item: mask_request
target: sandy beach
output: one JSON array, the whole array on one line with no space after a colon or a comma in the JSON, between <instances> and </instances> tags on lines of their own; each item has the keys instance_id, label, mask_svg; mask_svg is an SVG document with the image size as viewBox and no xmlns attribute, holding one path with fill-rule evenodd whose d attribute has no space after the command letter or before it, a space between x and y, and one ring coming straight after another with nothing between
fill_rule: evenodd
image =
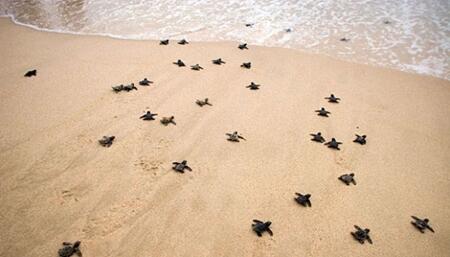
<instances>
[{"instance_id":1,"label":"sandy beach","mask_svg":"<svg viewBox=\"0 0 450 257\"><path fill-rule=\"evenodd\" d=\"M0 18L0 29L0 141L0 256L56 256L62 241L81 241L81 250L86 257L185 256L450 256L450 81L387 69L351 63L289 49L249 46L249 50L237 50L238 42L175 44L161 46L155 41L127 41L95 36L82 36L42 32L15 25L6 18ZM258 237L251 229L252 219L271 220L274 236ZM145 77L155 83L127 93L113 93L111 86L138 82ZM353 225L370 228L373 244L360 244L352 238ZM309 135L320 131L328 142L333 137L342 143L340 152L311 141ZM411 225L411 215L428 218L436 233L421 233ZM294 192L311 193L312 208L304 208L294 201ZM172 162L186 160L193 171L182 174L172 171ZM338 176L354 171L357 185L347 186L338 180ZM227 142L225 133L238 131L248 140L237 143ZM106 135L115 135L116 139L110 148L101 147L97 140ZM200 64L205 69L196 71L171 64L181 58L187 65ZM156 121L143 121L138 117L148 110L159 114ZM163 126L158 122L161 117L174 115L177 125ZM329 118L319 117L314 111L323 106L332 113ZM194 100L209 97L213 106L198 107ZM328 103L324 98L332 93L343 99L339 104ZM356 134L367 134L367 145L353 143ZM37 69L37 76L26 79L23 75L29 69ZM252 91L245 88L252 81L261 85L260 90ZM225 65L213 65L210 60L221 57ZM242 69L240 64L252 61L252 69Z\"/></svg>"}]
</instances>

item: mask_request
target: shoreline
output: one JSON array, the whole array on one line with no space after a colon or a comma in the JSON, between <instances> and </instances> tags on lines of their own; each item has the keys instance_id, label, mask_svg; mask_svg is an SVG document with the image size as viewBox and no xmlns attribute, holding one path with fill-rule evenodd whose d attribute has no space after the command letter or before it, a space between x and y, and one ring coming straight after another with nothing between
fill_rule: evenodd
<instances>
[{"instance_id":1,"label":"shoreline","mask_svg":"<svg viewBox=\"0 0 450 257\"><path fill-rule=\"evenodd\" d=\"M0 67L0 118L0 229L0 256L54 256L63 241L81 241L81 250L84 256L334 256L444 256L449 252L450 230L449 218L450 182L448 159L450 152L450 81L433 77L348 62L290 49L249 46L250 50L240 51L236 42L175 44L160 47L156 41L119 40L100 36L84 36L36 31L0 18L0 58L7 63ZM251 219L271 220L274 235L259 238L251 229ZM113 93L110 86L137 82L145 77L155 82L150 86L129 92ZM352 238L353 225L369 228L374 244L361 245ZM334 137L343 143L339 152L310 140L309 134L319 132L328 140ZM436 233L420 233L410 223L410 215L429 218ZM306 208L294 203L295 192L312 194L312 208ZM194 171L181 174L172 171L171 162L185 160ZM346 186L337 179L341 174L355 172L357 185ZM235 144L226 140L225 133L239 131L247 140ZM117 136L110 148L99 147L97 140L106 135ZM159 113L156 121L143 121L138 117L147 111ZM159 118L175 115L176 126L162 126ZM354 134L368 134L367 145L353 143ZM343 99L339 104L327 103L324 98L332 93ZM322 106L331 112L330 118L319 117L314 111ZM210 98L212 106L198 107L194 100ZM23 74L30 69L38 69L37 77L24 78ZM252 91L245 87L252 81L262 86L260 90ZM179 58L189 66L180 69L171 63ZM210 60L223 57L227 64L214 66ZM192 71L188 67L197 63L205 68L200 71ZM251 70L241 68L240 63L252 61Z\"/></svg>"},{"instance_id":2,"label":"shoreline","mask_svg":"<svg viewBox=\"0 0 450 257\"><path fill-rule=\"evenodd\" d=\"M21 26L42 32L50 33L65 34L78 36L104 37L118 40L135 41L154 42L158 42L158 39L142 39L128 38L121 36L111 34L107 33L88 33L65 31L53 30L39 27L35 25L28 24L17 21L13 15L9 14L0 15L0 19L7 19L16 25ZM426 73L420 73L412 69L410 70L392 67L369 63L364 63L358 62L354 60L348 60L344 58L341 58L324 53L321 53L293 47L267 46L266 45L254 44L254 46L269 48L276 48L287 49L297 51L303 54L309 54L322 56L333 59L338 61L342 61L356 64L361 65L366 65L372 67L393 70L400 71L402 72L441 79L448 81L450 81L450 76L448 79L434 75ZM223 40L211 41L201 41L189 40L189 42L202 43L218 44L223 43L233 43L238 44L243 42ZM184 38L182 37L176 37L169 40L179 40Z\"/></svg>"}]
</instances>

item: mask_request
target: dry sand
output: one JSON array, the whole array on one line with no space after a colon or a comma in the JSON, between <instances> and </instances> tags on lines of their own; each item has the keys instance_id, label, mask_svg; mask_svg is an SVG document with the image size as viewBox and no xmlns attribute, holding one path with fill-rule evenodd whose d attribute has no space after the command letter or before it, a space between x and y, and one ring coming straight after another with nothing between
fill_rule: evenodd
<instances>
[{"instance_id":1,"label":"dry sand","mask_svg":"<svg viewBox=\"0 0 450 257\"><path fill-rule=\"evenodd\" d=\"M240 51L235 42L158 46L158 42L117 40L103 37L69 35L41 32L14 25L7 19L0 19L0 195L0 256L56 256L61 242L80 240L84 256L367 256L450 256L450 82L444 80L345 62L293 50L250 46L250 50ZM136 82L145 77L154 80L156 84L128 93L113 94L111 86L123 83ZM335 137L344 143L340 152L310 141L309 133L321 131L326 139ZM146 122L137 118L148 108L160 117L174 115L178 125L164 127L157 121ZM350 235L354 224L370 228L374 244L359 245ZM272 220L273 238L266 234L260 239L251 230L251 219ZM410 215L429 218L436 233L421 234L410 223ZM304 208L293 202L294 192L312 193L312 208ZM192 173L179 174L171 170L171 162L184 160L194 169ZM347 172L356 172L357 186L345 186L336 177ZM171 63L180 58L188 64L200 63L205 69L201 71L179 68ZM248 140L240 143L227 142L224 134L235 130L243 134ZM102 148L96 141L104 135L116 135L116 140L111 148ZM353 143L355 133L368 134L368 144L363 146ZM333 92L343 100L340 104L329 104L323 98ZM318 117L313 111L323 106L332 112L330 118ZM194 101L208 96L214 106L197 107ZM259 91L251 91L245 88L252 80L263 85ZM23 73L32 68L38 69L38 77L24 78ZM221 66L213 65L210 60L221 57L228 63ZM252 70L246 70L239 67L243 61L252 61Z\"/></svg>"}]
</instances>

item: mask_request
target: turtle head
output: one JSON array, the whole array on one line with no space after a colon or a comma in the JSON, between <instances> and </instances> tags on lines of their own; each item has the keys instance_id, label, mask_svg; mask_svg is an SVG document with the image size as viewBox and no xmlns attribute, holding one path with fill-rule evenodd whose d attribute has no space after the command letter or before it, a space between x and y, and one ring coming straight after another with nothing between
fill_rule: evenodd
<instances>
[{"instance_id":1,"label":"turtle head","mask_svg":"<svg viewBox=\"0 0 450 257\"><path fill-rule=\"evenodd\" d=\"M426 217L423 221L426 223L430 222L429 221L428 217L427 219Z\"/></svg>"},{"instance_id":2,"label":"turtle head","mask_svg":"<svg viewBox=\"0 0 450 257\"><path fill-rule=\"evenodd\" d=\"M365 230L364 228L364 231L366 234L370 232L370 229L366 228Z\"/></svg>"},{"instance_id":3,"label":"turtle head","mask_svg":"<svg viewBox=\"0 0 450 257\"><path fill-rule=\"evenodd\" d=\"M352 173L348 174L352 177L354 176L354 173Z\"/></svg>"},{"instance_id":4,"label":"turtle head","mask_svg":"<svg viewBox=\"0 0 450 257\"><path fill-rule=\"evenodd\" d=\"M113 140L115 139L115 136L110 136L110 139Z\"/></svg>"},{"instance_id":5,"label":"turtle head","mask_svg":"<svg viewBox=\"0 0 450 257\"><path fill-rule=\"evenodd\" d=\"M265 225L268 227L273 223L271 221L267 221L266 223L265 221Z\"/></svg>"},{"instance_id":6,"label":"turtle head","mask_svg":"<svg viewBox=\"0 0 450 257\"><path fill-rule=\"evenodd\" d=\"M317 135L320 136L321 136L321 132L318 132Z\"/></svg>"},{"instance_id":7,"label":"turtle head","mask_svg":"<svg viewBox=\"0 0 450 257\"><path fill-rule=\"evenodd\" d=\"M205 98L205 102L207 103L208 102L208 98Z\"/></svg>"},{"instance_id":8,"label":"turtle head","mask_svg":"<svg viewBox=\"0 0 450 257\"><path fill-rule=\"evenodd\" d=\"M188 164L187 163L186 159L185 161L184 159L181 163L184 165Z\"/></svg>"},{"instance_id":9,"label":"turtle head","mask_svg":"<svg viewBox=\"0 0 450 257\"><path fill-rule=\"evenodd\" d=\"M304 195L305 197L309 199L311 196L311 194L308 194Z\"/></svg>"},{"instance_id":10,"label":"turtle head","mask_svg":"<svg viewBox=\"0 0 450 257\"><path fill-rule=\"evenodd\" d=\"M331 98L335 98L334 94L331 94L330 96Z\"/></svg>"},{"instance_id":11,"label":"turtle head","mask_svg":"<svg viewBox=\"0 0 450 257\"><path fill-rule=\"evenodd\" d=\"M361 137L365 139L366 137L366 135L364 135Z\"/></svg>"}]
</instances>

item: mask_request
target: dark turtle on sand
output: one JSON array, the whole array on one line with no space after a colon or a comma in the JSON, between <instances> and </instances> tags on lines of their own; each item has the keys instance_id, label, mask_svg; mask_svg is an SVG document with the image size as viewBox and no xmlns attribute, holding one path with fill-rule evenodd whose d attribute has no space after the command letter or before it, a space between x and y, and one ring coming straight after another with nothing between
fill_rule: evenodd
<instances>
[{"instance_id":1,"label":"dark turtle on sand","mask_svg":"<svg viewBox=\"0 0 450 257\"><path fill-rule=\"evenodd\" d=\"M113 86L112 88L115 93L116 91L116 93L121 91L124 90L124 86L123 85L119 85L117 86Z\"/></svg>"},{"instance_id":2,"label":"dark turtle on sand","mask_svg":"<svg viewBox=\"0 0 450 257\"><path fill-rule=\"evenodd\" d=\"M319 110L316 110L314 111L318 113L318 116L329 117L328 114L332 114L324 108L323 107Z\"/></svg>"},{"instance_id":3,"label":"dark turtle on sand","mask_svg":"<svg viewBox=\"0 0 450 257\"><path fill-rule=\"evenodd\" d=\"M139 85L144 86L148 86L154 82L152 81L150 81L146 78L143 79L143 80L139 82Z\"/></svg>"},{"instance_id":4,"label":"dark turtle on sand","mask_svg":"<svg viewBox=\"0 0 450 257\"><path fill-rule=\"evenodd\" d=\"M258 90L260 86L259 84L255 84L254 82L251 82L251 84L245 87L248 88L251 90Z\"/></svg>"},{"instance_id":5,"label":"dark turtle on sand","mask_svg":"<svg viewBox=\"0 0 450 257\"><path fill-rule=\"evenodd\" d=\"M160 122L164 125L166 126L170 124L171 122L173 125L177 125L176 124L174 120L174 116L170 116L172 117L163 117Z\"/></svg>"},{"instance_id":6,"label":"dark turtle on sand","mask_svg":"<svg viewBox=\"0 0 450 257\"><path fill-rule=\"evenodd\" d=\"M189 44L189 42L187 40L183 39L182 39L177 43L181 45Z\"/></svg>"},{"instance_id":7,"label":"dark turtle on sand","mask_svg":"<svg viewBox=\"0 0 450 257\"><path fill-rule=\"evenodd\" d=\"M115 136L103 136L102 139L98 140L99 144L105 147L110 147L112 144L115 138Z\"/></svg>"},{"instance_id":8,"label":"dark turtle on sand","mask_svg":"<svg viewBox=\"0 0 450 257\"><path fill-rule=\"evenodd\" d=\"M305 195L298 193L294 193L298 196L293 199L297 202L297 203L303 206L308 207L308 206L311 207L311 202L310 200L311 194L305 194Z\"/></svg>"},{"instance_id":9,"label":"dark turtle on sand","mask_svg":"<svg viewBox=\"0 0 450 257\"><path fill-rule=\"evenodd\" d=\"M216 59L211 61L213 62L211 63L219 65L227 63L225 62L220 58Z\"/></svg>"},{"instance_id":10,"label":"dark turtle on sand","mask_svg":"<svg viewBox=\"0 0 450 257\"><path fill-rule=\"evenodd\" d=\"M293 29L289 28L284 30L286 31L284 32L289 33L293 31L291 30Z\"/></svg>"},{"instance_id":11,"label":"dark turtle on sand","mask_svg":"<svg viewBox=\"0 0 450 257\"><path fill-rule=\"evenodd\" d=\"M182 67L186 66L182 60L178 59L177 62L173 62L173 64L180 66L178 67Z\"/></svg>"},{"instance_id":12,"label":"dark turtle on sand","mask_svg":"<svg viewBox=\"0 0 450 257\"><path fill-rule=\"evenodd\" d=\"M330 148L338 150L340 150L339 145L343 143L341 142L337 142L335 138L332 138L331 141L330 141L324 144L326 145Z\"/></svg>"},{"instance_id":13,"label":"dark turtle on sand","mask_svg":"<svg viewBox=\"0 0 450 257\"><path fill-rule=\"evenodd\" d=\"M249 69L251 68L251 62L244 62L240 67L246 68Z\"/></svg>"},{"instance_id":14,"label":"dark turtle on sand","mask_svg":"<svg viewBox=\"0 0 450 257\"><path fill-rule=\"evenodd\" d=\"M151 113L150 111L147 111L144 115L140 116L140 119L147 120L155 120L154 116L155 116L159 115L155 113Z\"/></svg>"},{"instance_id":15,"label":"dark turtle on sand","mask_svg":"<svg viewBox=\"0 0 450 257\"><path fill-rule=\"evenodd\" d=\"M356 138L353 142L358 143L362 145L366 144L366 135L363 135L361 136L357 134L355 134Z\"/></svg>"},{"instance_id":16,"label":"dark turtle on sand","mask_svg":"<svg viewBox=\"0 0 450 257\"><path fill-rule=\"evenodd\" d=\"M339 40L342 42L348 42L351 40L345 37L344 37Z\"/></svg>"},{"instance_id":17,"label":"dark turtle on sand","mask_svg":"<svg viewBox=\"0 0 450 257\"><path fill-rule=\"evenodd\" d=\"M245 26L247 27L251 27L255 24L253 23L246 23Z\"/></svg>"},{"instance_id":18,"label":"dark turtle on sand","mask_svg":"<svg viewBox=\"0 0 450 257\"><path fill-rule=\"evenodd\" d=\"M347 185L350 185L350 183L354 183L352 184L356 185L356 182L354 178L354 173L349 173L351 174L344 174L338 177L339 181L340 180Z\"/></svg>"},{"instance_id":19,"label":"dark turtle on sand","mask_svg":"<svg viewBox=\"0 0 450 257\"><path fill-rule=\"evenodd\" d=\"M238 48L242 50L247 49L248 49L247 44L248 43L242 43L244 44L239 44Z\"/></svg>"},{"instance_id":20,"label":"dark turtle on sand","mask_svg":"<svg viewBox=\"0 0 450 257\"><path fill-rule=\"evenodd\" d=\"M310 134L310 136L314 137L310 140L321 143L325 142L325 139L322 137L321 132L316 133L318 134Z\"/></svg>"},{"instance_id":21,"label":"dark turtle on sand","mask_svg":"<svg viewBox=\"0 0 450 257\"><path fill-rule=\"evenodd\" d=\"M188 165L187 167L187 162L188 161L184 160L180 163L181 162L173 162L174 167L173 165L172 169L174 170L181 173L185 173L184 172L185 169L189 171L193 171L192 170Z\"/></svg>"},{"instance_id":22,"label":"dark turtle on sand","mask_svg":"<svg viewBox=\"0 0 450 257\"><path fill-rule=\"evenodd\" d=\"M58 250L58 253L59 257L70 257L75 254L80 257L82 256L82 254L79 248L81 243L80 241L76 241L75 243L65 242L62 243L63 247Z\"/></svg>"},{"instance_id":23,"label":"dark turtle on sand","mask_svg":"<svg viewBox=\"0 0 450 257\"><path fill-rule=\"evenodd\" d=\"M273 236L273 232L271 231L270 226L272 224L271 221L263 222L259 220L255 219L253 220L254 224L252 224L252 228L255 233L260 237L261 237L263 232L268 232L270 236Z\"/></svg>"},{"instance_id":24,"label":"dark turtle on sand","mask_svg":"<svg viewBox=\"0 0 450 257\"><path fill-rule=\"evenodd\" d=\"M167 40L161 40L159 44L162 45L168 45L169 43L169 39L165 39Z\"/></svg>"},{"instance_id":25,"label":"dark turtle on sand","mask_svg":"<svg viewBox=\"0 0 450 257\"><path fill-rule=\"evenodd\" d=\"M363 245L366 240L371 244L373 243L369 235L370 229L364 229L364 230L359 227L360 226L355 225L354 226L356 230L355 232L351 232L351 234L354 238L354 239L358 241Z\"/></svg>"},{"instance_id":26,"label":"dark turtle on sand","mask_svg":"<svg viewBox=\"0 0 450 257\"><path fill-rule=\"evenodd\" d=\"M434 231L428 223L429 223L429 218L421 219L415 216L410 216L415 220L410 223L415 226L421 233L425 233L426 228L427 229L434 233Z\"/></svg>"},{"instance_id":27,"label":"dark turtle on sand","mask_svg":"<svg viewBox=\"0 0 450 257\"><path fill-rule=\"evenodd\" d=\"M388 25L392 23L391 21L387 20L383 21L383 23L387 25Z\"/></svg>"},{"instance_id":28,"label":"dark turtle on sand","mask_svg":"<svg viewBox=\"0 0 450 257\"><path fill-rule=\"evenodd\" d=\"M196 104L200 106L201 107L203 107L205 105L213 106L211 105L213 104L209 103L209 99L207 98L203 99L205 100L196 100Z\"/></svg>"},{"instance_id":29,"label":"dark turtle on sand","mask_svg":"<svg viewBox=\"0 0 450 257\"><path fill-rule=\"evenodd\" d=\"M27 71L24 75L24 77L29 77L36 76L37 74L37 70L35 69L33 70Z\"/></svg>"},{"instance_id":30,"label":"dark turtle on sand","mask_svg":"<svg viewBox=\"0 0 450 257\"><path fill-rule=\"evenodd\" d=\"M243 136L239 135L240 134L236 131L232 133L226 133L226 134L228 137L228 141L236 142L240 142L240 139L245 140L246 140Z\"/></svg>"},{"instance_id":31,"label":"dark turtle on sand","mask_svg":"<svg viewBox=\"0 0 450 257\"><path fill-rule=\"evenodd\" d=\"M192 65L191 68L193 70L198 70L196 71L203 69L199 64L194 64L196 65Z\"/></svg>"},{"instance_id":32,"label":"dark turtle on sand","mask_svg":"<svg viewBox=\"0 0 450 257\"><path fill-rule=\"evenodd\" d=\"M134 83L131 83L131 84L124 86L123 89L124 90L128 92L132 90L138 90L137 87L135 87Z\"/></svg>"},{"instance_id":33,"label":"dark turtle on sand","mask_svg":"<svg viewBox=\"0 0 450 257\"><path fill-rule=\"evenodd\" d=\"M324 98L328 100L328 102L335 103L339 103L339 102L341 99L334 96L334 94L332 94L328 97L326 97Z\"/></svg>"}]
</instances>

